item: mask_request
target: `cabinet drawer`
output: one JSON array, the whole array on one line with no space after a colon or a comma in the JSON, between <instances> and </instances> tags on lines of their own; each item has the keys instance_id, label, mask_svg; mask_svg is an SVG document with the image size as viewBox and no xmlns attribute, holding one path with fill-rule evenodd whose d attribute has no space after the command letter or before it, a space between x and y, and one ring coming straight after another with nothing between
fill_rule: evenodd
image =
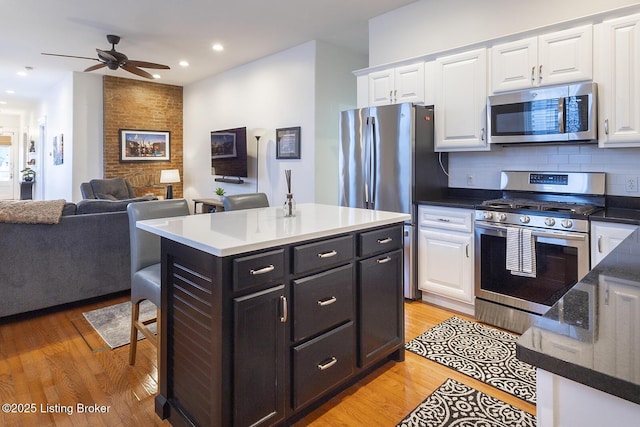
<instances>
[{"instance_id":1,"label":"cabinet drawer","mask_svg":"<svg viewBox=\"0 0 640 427\"><path fill-rule=\"evenodd\" d=\"M297 274L318 269L331 267L350 260L354 257L353 240L353 235L341 237L294 247L293 254L294 274Z\"/></svg>"},{"instance_id":2,"label":"cabinet drawer","mask_svg":"<svg viewBox=\"0 0 640 427\"><path fill-rule=\"evenodd\" d=\"M353 373L355 368L355 333L352 321L300 346L293 347L293 406L297 409L318 396Z\"/></svg>"},{"instance_id":3,"label":"cabinet drawer","mask_svg":"<svg viewBox=\"0 0 640 427\"><path fill-rule=\"evenodd\" d=\"M233 260L233 287L234 291L245 290L268 282L280 280L284 275L285 270L284 263L284 249L277 250L245 257L238 258Z\"/></svg>"},{"instance_id":4,"label":"cabinet drawer","mask_svg":"<svg viewBox=\"0 0 640 427\"><path fill-rule=\"evenodd\" d=\"M353 292L354 270L353 263L335 269L293 281L294 310L293 333L293 341L299 341L321 332L344 321L352 319L353 311Z\"/></svg>"},{"instance_id":5,"label":"cabinet drawer","mask_svg":"<svg viewBox=\"0 0 640 427\"><path fill-rule=\"evenodd\" d=\"M448 208L422 205L418 207L418 218L417 222L419 227L428 227L465 232L472 232L473 228L473 219L474 211L469 209Z\"/></svg>"},{"instance_id":6,"label":"cabinet drawer","mask_svg":"<svg viewBox=\"0 0 640 427\"><path fill-rule=\"evenodd\" d=\"M395 226L368 232L364 232L359 235L359 255L362 257L366 257L375 254L394 250L403 247L403 228L400 226Z\"/></svg>"}]
</instances>

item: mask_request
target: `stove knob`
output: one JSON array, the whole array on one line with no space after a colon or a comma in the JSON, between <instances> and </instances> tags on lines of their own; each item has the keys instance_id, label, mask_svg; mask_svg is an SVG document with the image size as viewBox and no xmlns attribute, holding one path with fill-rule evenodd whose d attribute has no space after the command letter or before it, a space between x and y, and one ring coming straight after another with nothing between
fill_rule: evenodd
<instances>
[{"instance_id":1,"label":"stove knob","mask_svg":"<svg viewBox=\"0 0 640 427\"><path fill-rule=\"evenodd\" d=\"M561 222L561 226L565 228L571 228L573 224L571 220L569 219L563 219Z\"/></svg>"},{"instance_id":2,"label":"stove knob","mask_svg":"<svg viewBox=\"0 0 640 427\"><path fill-rule=\"evenodd\" d=\"M497 216L497 220L500 221L505 221L507 219L507 215L504 213L498 213Z\"/></svg>"},{"instance_id":3,"label":"stove knob","mask_svg":"<svg viewBox=\"0 0 640 427\"><path fill-rule=\"evenodd\" d=\"M493 218L493 214L494 213L485 211L484 213L483 211L483 218L486 220L491 220Z\"/></svg>"},{"instance_id":4,"label":"stove knob","mask_svg":"<svg viewBox=\"0 0 640 427\"><path fill-rule=\"evenodd\" d=\"M521 216L520 217L520 222L526 224L530 222L530 217L527 215L523 215Z\"/></svg>"},{"instance_id":5,"label":"stove knob","mask_svg":"<svg viewBox=\"0 0 640 427\"><path fill-rule=\"evenodd\" d=\"M551 227L555 225L555 220L552 218L546 218L545 221L544 221L547 226Z\"/></svg>"}]
</instances>

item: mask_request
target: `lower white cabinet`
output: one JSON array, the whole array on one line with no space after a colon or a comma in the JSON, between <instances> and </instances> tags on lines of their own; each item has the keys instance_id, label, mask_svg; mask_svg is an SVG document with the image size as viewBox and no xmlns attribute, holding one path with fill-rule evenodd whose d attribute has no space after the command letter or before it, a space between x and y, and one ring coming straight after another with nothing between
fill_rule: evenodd
<instances>
[{"instance_id":1,"label":"lower white cabinet","mask_svg":"<svg viewBox=\"0 0 640 427\"><path fill-rule=\"evenodd\" d=\"M423 300L468 313L473 315L474 288L473 211L467 209L449 208L423 205L418 207L418 288L422 291Z\"/></svg>"},{"instance_id":2,"label":"lower white cabinet","mask_svg":"<svg viewBox=\"0 0 640 427\"><path fill-rule=\"evenodd\" d=\"M595 267L596 265L620 243L634 231L638 228L636 225L596 221L591 221L591 268Z\"/></svg>"}]
</instances>

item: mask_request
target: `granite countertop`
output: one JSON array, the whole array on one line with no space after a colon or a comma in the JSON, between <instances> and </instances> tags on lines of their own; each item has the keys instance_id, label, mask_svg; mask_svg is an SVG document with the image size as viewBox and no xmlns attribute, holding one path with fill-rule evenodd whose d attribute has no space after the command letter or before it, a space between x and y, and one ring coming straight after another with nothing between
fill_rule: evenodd
<instances>
[{"instance_id":1,"label":"granite countertop","mask_svg":"<svg viewBox=\"0 0 640 427\"><path fill-rule=\"evenodd\" d=\"M516 348L517 358L539 368L635 403L640 405L640 230L636 230L595 267L543 316L519 338Z\"/></svg>"},{"instance_id":2,"label":"granite countertop","mask_svg":"<svg viewBox=\"0 0 640 427\"><path fill-rule=\"evenodd\" d=\"M429 205L446 207L470 209L474 209L484 201L502 197L502 191L500 190L472 189L464 188L448 188L442 197L429 199L421 199L416 201L417 204L424 205Z\"/></svg>"},{"instance_id":3,"label":"granite countertop","mask_svg":"<svg viewBox=\"0 0 640 427\"><path fill-rule=\"evenodd\" d=\"M409 220L411 216L406 214L309 203L297 205L295 217L283 217L282 207L273 207L221 212L219 213L192 215L180 217L138 221L136 226L142 229L217 256L227 256L307 240L326 237L372 227L388 225Z\"/></svg>"}]
</instances>

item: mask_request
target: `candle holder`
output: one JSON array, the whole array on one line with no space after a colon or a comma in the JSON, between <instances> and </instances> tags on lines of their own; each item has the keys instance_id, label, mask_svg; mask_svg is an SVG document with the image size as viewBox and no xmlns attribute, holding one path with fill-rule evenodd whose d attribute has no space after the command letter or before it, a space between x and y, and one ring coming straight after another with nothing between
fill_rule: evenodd
<instances>
[{"instance_id":1,"label":"candle holder","mask_svg":"<svg viewBox=\"0 0 640 427\"><path fill-rule=\"evenodd\" d=\"M283 206L283 212L285 217L294 217L296 214L296 204L291 191L291 170L285 170L285 175L287 187L288 192L286 196L286 199Z\"/></svg>"}]
</instances>

